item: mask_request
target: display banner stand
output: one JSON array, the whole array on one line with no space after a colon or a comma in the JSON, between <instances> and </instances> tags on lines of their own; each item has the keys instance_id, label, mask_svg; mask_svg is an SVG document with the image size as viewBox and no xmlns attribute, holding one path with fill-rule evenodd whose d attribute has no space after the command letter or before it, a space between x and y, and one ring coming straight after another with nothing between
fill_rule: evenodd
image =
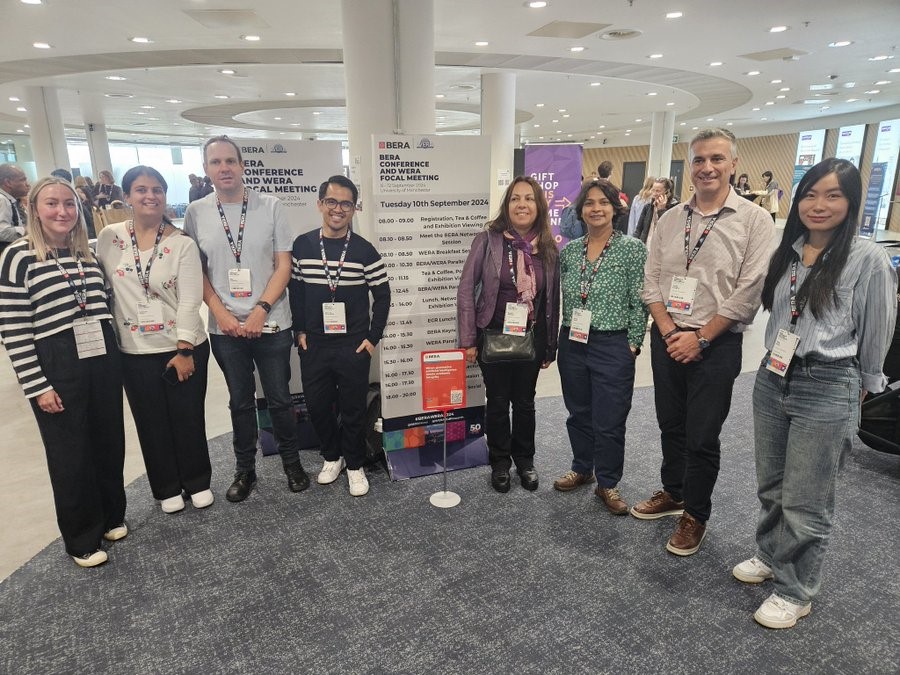
<instances>
[{"instance_id":1,"label":"display banner stand","mask_svg":"<svg viewBox=\"0 0 900 675\"><path fill-rule=\"evenodd\" d=\"M466 363L464 350L443 350L421 353L421 372L423 404L423 411L441 411L443 416L443 461L442 465L443 483L443 490L432 494L429 500L432 505L441 508L451 508L457 506L461 500L459 495L447 490L447 416L449 411L459 408L464 408L466 404Z\"/></svg>"}]
</instances>

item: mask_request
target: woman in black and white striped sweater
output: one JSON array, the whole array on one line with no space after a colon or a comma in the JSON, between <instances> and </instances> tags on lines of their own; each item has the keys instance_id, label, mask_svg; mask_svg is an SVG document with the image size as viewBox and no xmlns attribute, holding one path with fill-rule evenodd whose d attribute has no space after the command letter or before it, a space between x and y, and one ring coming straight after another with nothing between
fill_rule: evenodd
<instances>
[{"instance_id":1,"label":"woman in black and white striped sweater","mask_svg":"<svg viewBox=\"0 0 900 675\"><path fill-rule=\"evenodd\" d=\"M121 368L102 272L89 247L85 224L78 198L70 183L52 177L39 180L29 193L29 226L26 236L10 245L0 258L0 333L24 393L31 403L45 447L58 522L67 553L83 568L105 563L109 556L101 547L102 540L115 541L127 535L124 519L126 501L123 482L124 442Z\"/></svg>"}]
</instances>

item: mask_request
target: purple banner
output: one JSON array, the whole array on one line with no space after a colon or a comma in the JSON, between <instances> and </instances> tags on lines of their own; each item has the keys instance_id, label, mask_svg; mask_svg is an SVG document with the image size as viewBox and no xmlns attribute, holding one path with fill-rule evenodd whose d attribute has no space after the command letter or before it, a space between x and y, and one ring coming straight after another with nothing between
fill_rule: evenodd
<instances>
[{"instance_id":1,"label":"purple banner","mask_svg":"<svg viewBox=\"0 0 900 675\"><path fill-rule=\"evenodd\" d=\"M568 242L568 238L559 232L564 209L575 201L581 188L582 180L582 146L578 144L548 144L546 145L526 145L525 150L525 174L535 178L543 188L550 208L551 227L559 248L563 247Z\"/></svg>"}]
</instances>

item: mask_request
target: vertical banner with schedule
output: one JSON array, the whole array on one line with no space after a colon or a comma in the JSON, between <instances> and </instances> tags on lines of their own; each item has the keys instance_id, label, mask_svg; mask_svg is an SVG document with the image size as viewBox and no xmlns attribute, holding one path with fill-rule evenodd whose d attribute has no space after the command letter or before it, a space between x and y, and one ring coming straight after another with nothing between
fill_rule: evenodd
<instances>
[{"instance_id":1,"label":"vertical banner with schedule","mask_svg":"<svg viewBox=\"0 0 900 675\"><path fill-rule=\"evenodd\" d=\"M489 220L490 142L485 137L386 135L373 137L373 209L376 235L373 242L381 255L390 279L392 299L388 323L381 345L381 386L384 448L393 480L441 472L444 435L443 414L423 410L421 352L453 349L457 348L456 295L459 279L473 239ZM483 431L484 393L478 366L473 364L466 367L466 407L449 412L447 419L448 470L466 468L488 463Z\"/></svg>"}]
</instances>

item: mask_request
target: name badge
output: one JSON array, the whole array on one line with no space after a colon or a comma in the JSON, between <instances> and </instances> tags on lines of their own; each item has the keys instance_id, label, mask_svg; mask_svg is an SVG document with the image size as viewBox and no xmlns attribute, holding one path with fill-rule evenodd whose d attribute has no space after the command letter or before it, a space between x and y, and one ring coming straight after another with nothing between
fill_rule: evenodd
<instances>
[{"instance_id":1,"label":"name badge","mask_svg":"<svg viewBox=\"0 0 900 675\"><path fill-rule=\"evenodd\" d=\"M343 334L347 333L345 302L333 302L331 303L323 303L322 307L323 315L324 332L327 334Z\"/></svg>"},{"instance_id":2,"label":"name badge","mask_svg":"<svg viewBox=\"0 0 900 675\"><path fill-rule=\"evenodd\" d=\"M688 315L692 314L698 280L694 278L679 276L673 278L670 290L669 297L666 302L666 307L668 311L680 314Z\"/></svg>"},{"instance_id":3,"label":"name badge","mask_svg":"<svg viewBox=\"0 0 900 675\"><path fill-rule=\"evenodd\" d=\"M528 309L527 305L519 303L506 303L506 308L503 326L503 334L523 336L526 332L528 313Z\"/></svg>"},{"instance_id":4,"label":"name badge","mask_svg":"<svg viewBox=\"0 0 900 675\"><path fill-rule=\"evenodd\" d=\"M231 297L251 297L251 277L249 269L239 268L234 268L229 270L228 276L229 290Z\"/></svg>"},{"instance_id":5,"label":"name badge","mask_svg":"<svg viewBox=\"0 0 900 675\"><path fill-rule=\"evenodd\" d=\"M569 338L570 340L585 344L588 342L591 326L592 311L581 308L574 308L571 316Z\"/></svg>"},{"instance_id":6,"label":"name badge","mask_svg":"<svg viewBox=\"0 0 900 675\"><path fill-rule=\"evenodd\" d=\"M101 324L98 320L92 319L80 319L75 322L73 326L78 358L83 359L105 355L106 351L105 342Z\"/></svg>"},{"instance_id":7,"label":"name badge","mask_svg":"<svg viewBox=\"0 0 900 675\"><path fill-rule=\"evenodd\" d=\"M158 299L152 299L137 303L137 316L139 332L142 334L148 334L158 332L164 330L164 324L162 304Z\"/></svg>"},{"instance_id":8,"label":"name badge","mask_svg":"<svg viewBox=\"0 0 900 675\"><path fill-rule=\"evenodd\" d=\"M782 377L786 377L786 372L795 353L800 340L799 336L781 328L778 333L775 343L766 362L766 369Z\"/></svg>"}]
</instances>

